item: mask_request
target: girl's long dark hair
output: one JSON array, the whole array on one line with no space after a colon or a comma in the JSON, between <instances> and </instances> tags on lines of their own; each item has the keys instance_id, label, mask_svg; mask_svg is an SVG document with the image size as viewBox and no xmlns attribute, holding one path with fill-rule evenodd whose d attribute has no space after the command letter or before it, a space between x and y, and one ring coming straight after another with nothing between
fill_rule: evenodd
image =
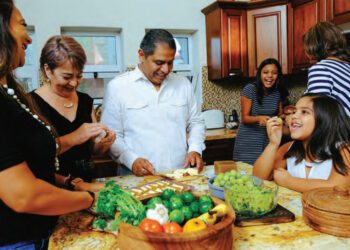
<instances>
[{"instance_id":1,"label":"girl's long dark hair","mask_svg":"<svg viewBox=\"0 0 350 250\"><path fill-rule=\"evenodd\" d=\"M277 60L273 58L268 58L261 62L259 66L256 76L256 80L257 96L258 103L261 105L262 104L262 100L264 96L264 90L261 78L261 72L262 70L266 65L273 64L277 67L278 71L278 77L275 84L274 85L271 89L271 90L276 89L279 91L281 100L282 102L286 100L287 96L289 95L288 91L285 86L281 66Z\"/></svg>"},{"instance_id":2,"label":"girl's long dark hair","mask_svg":"<svg viewBox=\"0 0 350 250\"><path fill-rule=\"evenodd\" d=\"M345 149L350 154L350 119L348 118L344 109L338 101L330 97L317 94L307 94L302 97L308 97L312 100L315 118L315 127L309 139L309 142L305 151L301 141L294 141L293 144L285 156L285 158L292 157L296 157L296 163L302 162L306 155L311 159L315 159L320 161L324 161L331 158L336 171L342 175L347 175L348 171L347 167L340 152Z\"/></svg>"}]
</instances>

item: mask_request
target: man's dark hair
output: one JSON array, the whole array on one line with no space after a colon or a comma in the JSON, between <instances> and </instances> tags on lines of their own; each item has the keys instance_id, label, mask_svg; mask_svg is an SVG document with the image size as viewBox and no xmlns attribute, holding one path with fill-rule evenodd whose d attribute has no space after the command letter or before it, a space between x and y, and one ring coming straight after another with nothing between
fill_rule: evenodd
<instances>
[{"instance_id":1,"label":"man's dark hair","mask_svg":"<svg viewBox=\"0 0 350 250\"><path fill-rule=\"evenodd\" d=\"M176 46L174 38L172 34L166 30L162 29L150 29L146 34L141 42L140 47L142 50L145 56L146 57L153 54L156 48L156 44L164 43L168 45L171 49L176 50Z\"/></svg>"}]
</instances>

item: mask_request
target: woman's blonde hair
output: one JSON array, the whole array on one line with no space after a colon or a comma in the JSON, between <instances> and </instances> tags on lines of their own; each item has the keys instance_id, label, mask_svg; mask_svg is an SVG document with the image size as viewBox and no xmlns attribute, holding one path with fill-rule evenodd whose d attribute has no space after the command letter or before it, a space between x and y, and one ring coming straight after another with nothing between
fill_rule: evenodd
<instances>
[{"instance_id":1,"label":"woman's blonde hair","mask_svg":"<svg viewBox=\"0 0 350 250\"><path fill-rule=\"evenodd\" d=\"M58 67L64 63L68 60L70 61L75 69L79 71L83 71L84 66L86 62L86 56L85 52L82 47L74 38L67 36L62 35L58 35L50 38L48 40L45 44L42 50L40 60L40 67L42 72L45 77L44 67L46 63L51 71Z\"/></svg>"}]
</instances>

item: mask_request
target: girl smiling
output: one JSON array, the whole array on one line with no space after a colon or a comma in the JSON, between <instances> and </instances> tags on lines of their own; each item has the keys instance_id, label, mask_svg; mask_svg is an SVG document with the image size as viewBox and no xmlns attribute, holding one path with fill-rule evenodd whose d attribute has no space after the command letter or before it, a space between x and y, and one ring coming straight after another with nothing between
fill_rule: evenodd
<instances>
[{"instance_id":1,"label":"girl smiling","mask_svg":"<svg viewBox=\"0 0 350 250\"><path fill-rule=\"evenodd\" d=\"M300 99L297 104L294 112L289 119L289 124L292 141L285 144L279 148L282 134L282 128L281 123L277 121L277 117L273 117L267 121L267 131L270 142L262 154L254 164L253 175L265 179L269 179L273 178L277 184L300 192L304 192L317 187L328 187L339 186L345 188L350 188L350 175L348 174L350 165L350 150L349 146L350 130L350 125L343 107L334 99L330 97L313 94L307 94Z\"/></svg>"}]
</instances>

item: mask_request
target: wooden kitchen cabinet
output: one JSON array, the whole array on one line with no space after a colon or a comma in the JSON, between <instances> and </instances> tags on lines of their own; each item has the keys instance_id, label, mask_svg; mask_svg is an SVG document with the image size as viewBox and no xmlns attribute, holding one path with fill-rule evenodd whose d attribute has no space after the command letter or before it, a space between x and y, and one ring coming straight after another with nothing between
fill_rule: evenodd
<instances>
[{"instance_id":1,"label":"wooden kitchen cabinet","mask_svg":"<svg viewBox=\"0 0 350 250\"><path fill-rule=\"evenodd\" d=\"M327 20L328 20L336 24L344 24L342 23L350 22L350 1L348 0L327 0L327 13Z\"/></svg>"},{"instance_id":2,"label":"wooden kitchen cabinet","mask_svg":"<svg viewBox=\"0 0 350 250\"><path fill-rule=\"evenodd\" d=\"M288 60L289 70L288 68L289 73L293 73L302 71L306 71L310 66L310 61L306 54L304 50L303 41L302 37L308 30L312 26L321 21L326 21L326 0L296 0L288 5L288 54L289 62Z\"/></svg>"},{"instance_id":3,"label":"wooden kitchen cabinet","mask_svg":"<svg viewBox=\"0 0 350 250\"><path fill-rule=\"evenodd\" d=\"M206 15L206 29L207 53L208 75L208 80L216 80L235 75L243 76L247 76L247 47L246 12L245 10L233 9L224 4L217 2L201 11Z\"/></svg>"},{"instance_id":4,"label":"wooden kitchen cabinet","mask_svg":"<svg viewBox=\"0 0 350 250\"><path fill-rule=\"evenodd\" d=\"M287 7L288 0L268 0L264 1L242 2L217 1L201 11L206 15L206 29L207 53L208 75L209 80L216 80L231 76L236 76L251 77L255 76L257 69L262 60L271 57L278 59L282 66L284 73L288 73L287 24Z\"/></svg>"},{"instance_id":5,"label":"wooden kitchen cabinet","mask_svg":"<svg viewBox=\"0 0 350 250\"><path fill-rule=\"evenodd\" d=\"M287 5L281 5L279 6L275 6L264 8L249 10L247 12L248 45L248 54L249 76L251 77L255 76L259 66L262 61L267 58L276 58L280 63L284 74L288 73L287 43Z\"/></svg>"},{"instance_id":6,"label":"wooden kitchen cabinet","mask_svg":"<svg viewBox=\"0 0 350 250\"><path fill-rule=\"evenodd\" d=\"M210 140L205 142L206 146L206 149L204 150L202 155L205 165L210 165L214 163L214 161L223 160L232 160L233 158L233 152L235 139L233 138L227 138L229 139L224 139Z\"/></svg>"},{"instance_id":7,"label":"wooden kitchen cabinet","mask_svg":"<svg viewBox=\"0 0 350 250\"><path fill-rule=\"evenodd\" d=\"M93 157L92 161L93 160L95 167L93 175L93 178L102 178L106 177L117 176L118 174L118 168L120 167L118 163L114 162L109 156L105 156L103 157Z\"/></svg>"}]
</instances>

